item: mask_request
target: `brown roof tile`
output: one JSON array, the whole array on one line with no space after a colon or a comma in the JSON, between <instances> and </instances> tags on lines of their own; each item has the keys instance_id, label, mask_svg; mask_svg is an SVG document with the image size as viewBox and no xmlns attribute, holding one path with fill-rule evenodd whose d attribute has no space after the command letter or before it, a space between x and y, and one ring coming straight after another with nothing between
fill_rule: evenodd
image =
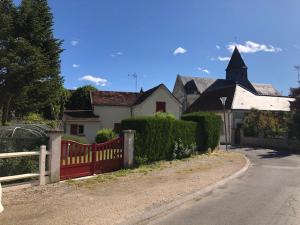
<instances>
[{"instance_id":1,"label":"brown roof tile","mask_svg":"<svg viewBox=\"0 0 300 225\"><path fill-rule=\"evenodd\" d=\"M120 106L130 106L134 104L137 100L139 96L139 93L131 92L125 92L105 91L92 91L91 94L91 101L92 105L101 105Z\"/></svg>"}]
</instances>

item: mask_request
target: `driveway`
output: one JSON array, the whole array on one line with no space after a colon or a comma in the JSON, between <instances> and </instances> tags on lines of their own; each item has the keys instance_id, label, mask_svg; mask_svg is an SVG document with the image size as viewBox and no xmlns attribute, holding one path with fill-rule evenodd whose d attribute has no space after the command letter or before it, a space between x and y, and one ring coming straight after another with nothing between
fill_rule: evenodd
<instances>
[{"instance_id":1,"label":"driveway","mask_svg":"<svg viewBox=\"0 0 300 225\"><path fill-rule=\"evenodd\" d=\"M248 171L241 177L214 191L208 195L198 199L173 211L166 215L150 222L149 224L196 225L300 225L300 155L294 155L278 151L263 149L241 149L236 150L246 155L251 160L251 165Z\"/></svg>"}]
</instances>

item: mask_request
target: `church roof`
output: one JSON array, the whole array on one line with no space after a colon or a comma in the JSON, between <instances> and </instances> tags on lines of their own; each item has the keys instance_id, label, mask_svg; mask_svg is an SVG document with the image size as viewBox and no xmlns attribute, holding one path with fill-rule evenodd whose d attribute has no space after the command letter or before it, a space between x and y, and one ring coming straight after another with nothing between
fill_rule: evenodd
<instances>
[{"instance_id":1,"label":"church roof","mask_svg":"<svg viewBox=\"0 0 300 225\"><path fill-rule=\"evenodd\" d=\"M239 51L238 50L236 46L233 52L230 60L226 69L226 71L228 70L240 68L247 69L247 67L244 61L241 56Z\"/></svg>"}]
</instances>

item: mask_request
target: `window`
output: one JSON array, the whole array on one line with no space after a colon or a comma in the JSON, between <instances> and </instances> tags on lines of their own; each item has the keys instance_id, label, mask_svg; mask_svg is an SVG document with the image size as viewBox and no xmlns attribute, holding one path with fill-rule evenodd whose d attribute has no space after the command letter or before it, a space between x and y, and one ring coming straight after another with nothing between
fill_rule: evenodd
<instances>
[{"instance_id":1,"label":"window","mask_svg":"<svg viewBox=\"0 0 300 225\"><path fill-rule=\"evenodd\" d=\"M156 102L156 112L166 112L166 103L164 102Z\"/></svg>"},{"instance_id":2,"label":"window","mask_svg":"<svg viewBox=\"0 0 300 225\"><path fill-rule=\"evenodd\" d=\"M121 131L121 123L114 123L114 130L116 133L120 133Z\"/></svg>"},{"instance_id":3,"label":"window","mask_svg":"<svg viewBox=\"0 0 300 225\"><path fill-rule=\"evenodd\" d=\"M70 134L73 135L83 135L84 133L84 125L72 124L70 126Z\"/></svg>"}]
</instances>

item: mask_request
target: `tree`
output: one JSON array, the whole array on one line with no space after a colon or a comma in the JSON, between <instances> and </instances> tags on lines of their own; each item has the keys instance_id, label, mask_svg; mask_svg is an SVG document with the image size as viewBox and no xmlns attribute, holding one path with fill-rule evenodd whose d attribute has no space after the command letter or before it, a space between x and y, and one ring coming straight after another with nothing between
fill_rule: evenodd
<instances>
[{"instance_id":1,"label":"tree","mask_svg":"<svg viewBox=\"0 0 300 225\"><path fill-rule=\"evenodd\" d=\"M1 99L0 104L2 111L2 125L8 120L9 112L13 110L17 112L21 115L25 115L30 112L35 112L40 113L48 119L57 119L61 114L62 106L65 102L64 96L63 80L60 74L60 53L62 52L61 45L62 41L54 38L53 31L53 18L46 0L23 0L19 8L17 8L13 5L12 0L1 0L0 5L0 89Z\"/></svg>"},{"instance_id":2,"label":"tree","mask_svg":"<svg viewBox=\"0 0 300 225\"><path fill-rule=\"evenodd\" d=\"M296 136L299 140L300 138L300 88L291 88L290 91L290 96L295 98L295 101L293 102L291 102L291 109L293 113L292 123L290 127L292 136Z\"/></svg>"},{"instance_id":3,"label":"tree","mask_svg":"<svg viewBox=\"0 0 300 225\"><path fill-rule=\"evenodd\" d=\"M71 96L68 103L67 104L67 109L76 110L90 110L91 108L90 92L93 91L97 90L96 88L90 85L86 85L76 89L76 90L71 93Z\"/></svg>"}]
</instances>

